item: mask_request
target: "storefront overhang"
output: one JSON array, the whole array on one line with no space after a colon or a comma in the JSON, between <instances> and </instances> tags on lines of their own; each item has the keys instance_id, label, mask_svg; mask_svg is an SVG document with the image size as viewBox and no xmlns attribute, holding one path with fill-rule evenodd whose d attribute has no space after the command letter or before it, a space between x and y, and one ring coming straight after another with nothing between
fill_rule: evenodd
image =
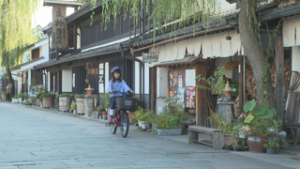
<instances>
[{"instance_id":1,"label":"storefront overhang","mask_svg":"<svg viewBox=\"0 0 300 169\"><path fill-rule=\"evenodd\" d=\"M120 43L116 44L115 44L96 49L83 52L72 55L62 57L58 60L52 60L43 64L38 65L33 68L35 69L42 69L53 66L61 64L75 61L92 58L94 57L101 56L114 53L121 52L121 48L119 44ZM127 50L129 49L125 49L123 50Z\"/></svg>"},{"instance_id":2,"label":"storefront overhang","mask_svg":"<svg viewBox=\"0 0 300 169\"><path fill-rule=\"evenodd\" d=\"M175 60L169 61L164 61L153 66L154 67L167 67L184 66L191 66L196 64L197 63L202 62L206 62L206 60L199 56L199 57L188 55L190 56L186 56L182 59Z\"/></svg>"},{"instance_id":3,"label":"storefront overhang","mask_svg":"<svg viewBox=\"0 0 300 169\"><path fill-rule=\"evenodd\" d=\"M33 65L37 63L39 61L44 60L45 57L40 57L40 58L32 60L23 64L18 65L13 68L12 70L15 71L20 71L24 70L24 67L28 67L32 66L33 68Z\"/></svg>"},{"instance_id":4,"label":"storefront overhang","mask_svg":"<svg viewBox=\"0 0 300 169\"><path fill-rule=\"evenodd\" d=\"M300 16L295 16L295 17L287 19L283 22L282 32L283 36L283 47L287 47L298 46L300 45Z\"/></svg>"},{"instance_id":5,"label":"storefront overhang","mask_svg":"<svg viewBox=\"0 0 300 169\"><path fill-rule=\"evenodd\" d=\"M65 6L76 7L82 6L82 4L83 3L74 1L66 0L44 0L44 6L48 6L59 5Z\"/></svg>"}]
</instances>

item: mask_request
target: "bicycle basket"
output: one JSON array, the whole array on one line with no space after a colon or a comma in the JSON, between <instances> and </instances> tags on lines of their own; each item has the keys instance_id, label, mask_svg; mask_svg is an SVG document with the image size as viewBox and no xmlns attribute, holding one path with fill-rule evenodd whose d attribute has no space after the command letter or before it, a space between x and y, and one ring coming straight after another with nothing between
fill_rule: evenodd
<instances>
[{"instance_id":1,"label":"bicycle basket","mask_svg":"<svg viewBox=\"0 0 300 169\"><path fill-rule=\"evenodd\" d=\"M116 101L118 110L124 110L135 111L135 98L131 98L119 97L120 98L116 98Z\"/></svg>"}]
</instances>

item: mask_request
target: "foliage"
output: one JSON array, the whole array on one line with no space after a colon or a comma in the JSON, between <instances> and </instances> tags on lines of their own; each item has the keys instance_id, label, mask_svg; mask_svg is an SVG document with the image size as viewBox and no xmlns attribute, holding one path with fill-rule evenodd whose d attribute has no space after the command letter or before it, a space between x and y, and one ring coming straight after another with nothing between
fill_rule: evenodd
<instances>
[{"instance_id":1,"label":"foliage","mask_svg":"<svg viewBox=\"0 0 300 169\"><path fill-rule=\"evenodd\" d=\"M74 95L73 94L63 93L61 95L60 93L57 97L59 98L60 97L71 97L71 99Z\"/></svg>"},{"instance_id":2,"label":"foliage","mask_svg":"<svg viewBox=\"0 0 300 169\"><path fill-rule=\"evenodd\" d=\"M2 91L1 95L2 94L6 94L6 91Z\"/></svg>"},{"instance_id":3,"label":"foliage","mask_svg":"<svg viewBox=\"0 0 300 169\"><path fill-rule=\"evenodd\" d=\"M35 95L35 92L38 91L36 83L36 79L34 78L32 78L31 81L31 83L29 87L29 91L34 95Z\"/></svg>"},{"instance_id":4,"label":"foliage","mask_svg":"<svg viewBox=\"0 0 300 169\"><path fill-rule=\"evenodd\" d=\"M74 101L71 105L71 110L75 110L77 106L77 103L75 102Z\"/></svg>"},{"instance_id":5,"label":"foliage","mask_svg":"<svg viewBox=\"0 0 300 169\"><path fill-rule=\"evenodd\" d=\"M245 139L240 139L237 141L238 140L234 140L233 149L235 151L247 151L248 149L248 147L246 143Z\"/></svg>"},{"instance_id":6,"label":"foliage","mask_svg":"<svg viewBox=\"0 0 300 169\"><path fill-rule=\"evenodd\" d=\"M256 101L254 100L250 101L248 101L244 104L243 108L246 113L248 112L252 112L252 114L249 114L246 118L244 122L252 124L257 122L260 120L265 120L272 119L277 113L277 112L274 108L270 109L268 108L266 104L262 103L258 105L256 105Z\"/></svg>"},{"instance_id":7,"label":"foliage","mask_svg":"<svg viewBox=\"0 0 300 169\"><path fill-rule=\"evenodd\" d=\"M109 108L111 104L110 103L110 97L109 93L105 93L104 96L104 106L107 110Z\"/></svg>"},{"instance_id":8,"label":"foliage","mask_svg":"<svg viewBox=\"0 0 300 169\"><path fill-rule=\"evenodd\" d=\"M182 104L178 104L177 100L178 101L179 99L178 98L174 98L170 97L171 98L166 98L165 101L164 101L167 108L166 114L176 116L178 117L180 121L182 121L186 120L186 117L187 113L186 113L184 108Z\"/></svg>"},{"instance_id":9,"label":"foliage","mask_svg":"<svg viewBox=\"0 0 300 169\"><path fill-rule=\"evenodd\" d=\"M23 98L23 94L21 93L19 93L18 96L18 98Z\"/></svg>"},{"instance_id":10,"label":"foliage","mask_svg":"<svg viewBox=\"0 0 300 169\"><path fill-rule=\"evenodd\" d=\"M40 100L41 99L49 97L55 98L57 96L55 94L51 93L44 93L40 96Z\"/></svg>"},{"instance_id":11,"label":"foliage","mask_svg":"<svg viewBox=\"0 0 300 169\"><path fill-rule=\"evenodd\" d=\"M23 99L25 100L29 98L29 97L28 93L23 93Z\"/></svg>"},{"instance_id":12,"label":"foliage","mask_svg":"<svg viewBox=\"0 0 300 169\"><path fill-rule=\"evenodd\" d=\"M275 148L276 151L279 151L280 147L280 146L277 140L271 140L273 141L268 140L264 141L267 142L263 144L263 147L266 148Z\"/></svg>"},{"instance_id":13,"label":"foliage","mask_svg":"<svg viewBox=\"0 0 300 169\"><path fill-rule=\"evenodd\" d=\"M16 95L11 98L13 99L18 99L18 96Z\"/></svg>"},{"instance_id":14,"label":"foliage","mask_svg":"<svg viewBox=\"0 0 300 169\"><path fill-rule=\"evenodd\" d=\"M97 107L97 110L98 112L107 111L102 105L101 105Z\"/></svg>"},{"instance_id":15,"label":"foliage","mask_svg":"<svg viewBox=\"0 0 300 169\"><path fill-rule=\"evenodd\" d=\"M81 95L78 95L75 97L80 99L81 98L85 98L84 94L79 94Z\"/></svg>"},{"instance_id":16,"label":"foliage","mask_svg":"<svg viewBox=\"0 0 300 169\"><path fill-rule=\"evenodd\" d=\"M209 78L203 77L200 73L196 78L196 80L201 81L203 81L207 84L205 85L197 85L196 87L201 89L210 90L208 91L213 91L218 94L221 95L224 91L225 86L225 82L223 77L225 73L226 72L224 67L219 67L215 70L214 75L215 76L210 76Z\"/></svg>"},{"instance_id":17,"label":"foliage","mask_svg":"<svg viewBox=\"0 0 300 169\"><path fill-rule=\"evenodd\" d=\"M36 97L40 100L42 100L41 96L46 92L38 92L38 93Z\"/></svg>"}]
</instances>

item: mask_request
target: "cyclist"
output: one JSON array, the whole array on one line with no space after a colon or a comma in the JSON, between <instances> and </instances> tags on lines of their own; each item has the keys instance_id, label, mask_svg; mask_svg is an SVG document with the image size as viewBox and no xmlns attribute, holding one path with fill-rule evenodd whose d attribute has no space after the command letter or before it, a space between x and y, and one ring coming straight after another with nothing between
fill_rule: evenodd
<instances>
[{"instance_id":1,"label":"cyclist","mask_svg":"<svg viewBox=\"0 0 300 169\"><path fill-rule=\"evenodd\" d=\"M107 90L110 94L110 101L111 107L113 110L116 106L116 98L118 97L122 97L122 94L117 92L115 94L114 91L125 92L129 92L127 91L133 92L130 88L126 83L125 81L121 79L121 72L119 68L120 67L115 67L111 69L112 78L109 83Z\"/></svg>"}]
</instances>

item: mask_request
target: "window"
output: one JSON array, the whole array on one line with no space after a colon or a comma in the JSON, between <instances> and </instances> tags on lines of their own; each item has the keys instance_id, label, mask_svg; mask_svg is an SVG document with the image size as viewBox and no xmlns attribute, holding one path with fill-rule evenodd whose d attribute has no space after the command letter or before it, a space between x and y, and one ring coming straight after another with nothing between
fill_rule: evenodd
<instances>
[{"instance_id":1,"label":"window","mask_svg":"<svg viewBox=\"0 0 300 169\"><path fill-rule=\"evenodd\" d=\"M31 53L31 59L34 60L39 58L39 48L32 50Z\"/></svg>"}]
</instances>

